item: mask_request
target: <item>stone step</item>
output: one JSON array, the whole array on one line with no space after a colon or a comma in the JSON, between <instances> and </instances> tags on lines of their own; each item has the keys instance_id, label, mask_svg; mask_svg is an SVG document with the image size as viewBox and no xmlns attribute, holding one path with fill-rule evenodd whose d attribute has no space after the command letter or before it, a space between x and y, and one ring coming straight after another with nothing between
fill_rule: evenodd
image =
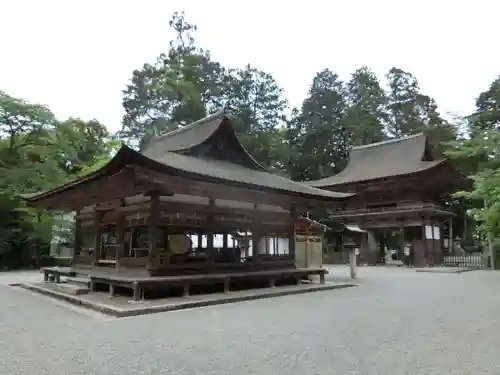
<instances>
[{"instance_id":1,"label":"stone step","mask_svg":"<svg viewBox=\"0 0 500 375\"><path fill-rule=\"evenodd\" d=\"M80 285L77 285L69 283L57 283L59 284L54 284L55 288L57 291L73 295L80 295L89 293L90 289L88 287Z\"/></svg>"},{"instance_id":2,"label":"stone step","mask_svg":"<svg viewBox=\"0 0 500 375\"><path fill-rule=\"evenodd\" d=\"M77 286L89 288L90 286L90 279L86 277L78 276L74 276L76 277L67 277L66 279L66 283L69 284L75 285Z\"/></svg>"}]
</instances>

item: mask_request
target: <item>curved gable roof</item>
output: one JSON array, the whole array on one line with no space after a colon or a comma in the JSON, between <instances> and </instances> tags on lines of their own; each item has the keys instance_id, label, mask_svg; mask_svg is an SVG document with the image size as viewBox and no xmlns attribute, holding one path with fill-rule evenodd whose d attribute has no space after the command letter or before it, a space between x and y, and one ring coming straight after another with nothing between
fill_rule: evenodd
<instances>
[{"instance_id":1,"label":"curved gable roof","mask_svg":"<svg viewBox=\"0 0 500 375\"><path fill-rule=\"evenodd\" d=\"M229 115L226 111L219 111L198 121L170 132L164 135L154 138L148 146L143 150L142 154L148 157L158 158L162 158L166 152L180 153L197 157L215 157L212 155L205 155L206 151L212 147L224 149L214 158L239 164L252 169L264 171L267 170L255 160L248 152L241 143L235 133Z\"/></svg>"},{"instance_id":2,"label":"curved gable roof","mask_svg":"<svg viewBox=\"0 0 500 375\"><path fill-rule=\"evenodd\" d=\"M352 183L373 180L380 178L404 175L413 173L428 169L442 163L444 160L434 160L430 148L428 140L426 135L421 133L412 136L385 141L362 146L354 147L351 151L347 165L341 172L333 176L313 181L303 182L309 186L318 187L325 187Z\"/></svg>"}]
</instances>

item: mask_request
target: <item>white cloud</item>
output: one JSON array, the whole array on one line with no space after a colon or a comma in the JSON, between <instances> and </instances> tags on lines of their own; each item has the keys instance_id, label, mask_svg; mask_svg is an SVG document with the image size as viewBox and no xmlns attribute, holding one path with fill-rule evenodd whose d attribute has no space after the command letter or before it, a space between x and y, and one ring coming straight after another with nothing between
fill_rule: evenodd
<instances>
[{"instance_id":1,"label":"white cloud","mask_svg":"<svg viewBox=\"0 0 500 375\"><path fill-rule=\"evenodd\" d=\"M497 31L496 16L500 10L500 4L494 1L452 2L423 0L416 2L383 0L318 1L294 2L255 0L251 2L186 0L181 2L148 0L132 1L5 0L0 3L2 46L0 50L0 88L12 94L49 105L59 117L78 116L88 119L95 117L114 130L119 129L122 114L121 93L134 69L166 50L171 34L167 25L172 12L185 10L188 20L199 25L198 43L212 51L214 57L230 67L244 66L247 62L274 75L293 105L299 105L317 71L327 67L337 72L344 78L361 65L369 65L381 78L393 65L409 71L418 78L423 91L436 99L442 111L467 113L473 109L474 99L500 72L495 44Z\"/></svg>"}]
</instances>

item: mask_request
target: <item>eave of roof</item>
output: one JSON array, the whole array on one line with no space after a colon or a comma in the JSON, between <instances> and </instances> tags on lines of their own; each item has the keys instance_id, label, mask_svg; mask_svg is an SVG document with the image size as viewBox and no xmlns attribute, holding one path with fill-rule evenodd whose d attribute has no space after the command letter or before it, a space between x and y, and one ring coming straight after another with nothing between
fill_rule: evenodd
<instances>
[{"instance_id":1,"label":"eave of roof","mask_svg":"<svg viewBox=\"0 0 500 375\"><path fill-rule=\"evenodd\" d=\"M341 199L349 197L354 194L334 192L318 189L263 171L251 169L224 161L199 158L167 151L161 158L149 158L123 145L115 157L107 164L100 169L86 176L58 187L52 190L35 194L30 194L22 196L29 202L34 202L52 196L69 189L74 188L83 183L94 180L118 171L128 165L137 164L162 173L184 176L196 180L202 180L258 190L264 189L281 194L285 194L312 199Z\"/></svg>"},{"instance_id":2,"label":"eave of roof","mask_svg":"<svg viewBox=\"0 0 500 375\"><path fill-rule=\"evenodd\" d=\"M339 173L333 176L313 181L304 181L303 183L313 187L322 188L345 185L356 183L372 181L384 178L404 176L422 172L433 168L444 163L448 159L434 160L424 160L426 155L430 155L427 137L421 133L409 137L394 139L377 143L355 147L352 149L347 166Z\"/></svg>"}]
</instances>

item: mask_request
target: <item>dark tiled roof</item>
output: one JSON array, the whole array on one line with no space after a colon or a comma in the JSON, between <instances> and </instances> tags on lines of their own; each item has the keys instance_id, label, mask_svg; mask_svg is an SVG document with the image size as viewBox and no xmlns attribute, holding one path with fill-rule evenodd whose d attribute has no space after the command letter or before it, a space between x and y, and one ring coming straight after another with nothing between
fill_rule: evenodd
<instances>
[{"instance_id":1,"label":"dark tiled roof","mask_svg":"<svg viewBox=\"0 0 500 375\"><path fill-rule=\"evenodd\" d=\"M225 117L226 116L224 111L219 111L207 117L197 121L189 125L181 127L164 135L154 138L144 150L143 153L147 155L148 154L157 152L160 148L161 151L178 152L186 150L196 146L208 140L218 129Z\"/></svg>"},{"instance_id":2,"label":"dark tiled roof","mask_svg":"<svg viewBox=\"0 0 500 375\"><path fill-rule=\"evenodd\" d=\"M57 193L85 181L98 178L112 171L116 173L121 166L152 161L151 165L160 172L177 171L188 173L198 178L205 178L215 180L220 183L236 183L252 189L268 189L280 192L284 194L302 194L310 198L326 198L339 199L348 197L354 194L334 192L319 189L269 173L250 156L236 137L229 118L224 112L219 112L213 115L155 139L140 153L124 146L108 164L99 170L83 178L60 187L48 192L24 197L29 201L34 201Z\"/></svg>"},{"instance_id":3,"label":"dark tiled roof","mask_svg":"<svg viewBox=\"0 0 500 375\"><path fill-rule=\"evenodd\" d=\"M329 197L334 198L342 198L351 196L352 194L333 192L329 192L325 190L319 189L275 175L269 172L251 169L223 160L201 158L170 152L166 152L160 157L149 157L151 160L170 167L199 175L246 184L256 188L261 187L274 189L313 196Z\"/></svg>"},{"instance_id":4,"label":"dark tiled roof","mask_svg":"<svg viewBox=\"0 0 500 375\"><path fill-rule=\"evenodd\" d=\"M433 161L429 151L427 137L423 134L419 134L408 137L396 139L362 146L354 147L351 151L349 159L345 169L336 175L318 180L303 182L307 185L320 188L358 182L373 180L380 178L404 175L422 171L433 167L443 162L443 160Z\"/></svg>"}]
</instances>

